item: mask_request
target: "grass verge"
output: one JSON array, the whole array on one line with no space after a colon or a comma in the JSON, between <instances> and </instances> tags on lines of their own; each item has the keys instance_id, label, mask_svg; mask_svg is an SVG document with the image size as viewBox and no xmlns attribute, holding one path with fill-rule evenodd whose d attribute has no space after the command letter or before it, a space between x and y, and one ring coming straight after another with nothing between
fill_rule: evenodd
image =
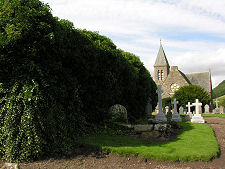
<instances>
[{"instance_id":1,"label":"grass verge","mask_svg":"<svg viewBox=\"0 0 225 169\"><path fill-rule=\"evenodd\" d=\"M183 132L174 140L169 142L164 143L154 142L122 136L90 136L79 140L83 143L93 146L98 147L103 150L120 155L125 156L133 156L137 155L144 158L150 158L159 161L209 161L213 158L217 157L219 153L219 146L215 137L213 131L208 124L200 124L187 122L185 123L180 123L183 128Z\"/></svg>"},{"instance_id":2,"label":"grass verge","mask_svg":"<svg viewBox=\"0 0 225 169\"><path fill-rule=\"evenodd\" d=\"M214 117L225 118L225 114L202 114L203 117Z\"/></svg>"}]
</instances>

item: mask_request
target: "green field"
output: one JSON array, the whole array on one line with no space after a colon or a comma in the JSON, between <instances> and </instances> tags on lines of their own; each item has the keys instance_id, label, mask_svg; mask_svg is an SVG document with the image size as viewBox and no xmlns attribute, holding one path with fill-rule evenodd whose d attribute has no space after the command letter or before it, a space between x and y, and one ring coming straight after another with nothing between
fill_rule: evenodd
<instances>
[{"instance_id":1,"label":"green field","mask_svg":"<svg viewBox=\"0 0 225 169\"><path fill-rule=\"evenodd\" d=\"M225 118L225 114L202 114L203 117L214 117Z\"/></svg>"},{"instance_id":2,"label":"green field","mask_svg":"<svg viewBox=\"0 0 225 169\"><path fill-rule=\"evenodd\" d=\"M209 161L214 158L218 156L219 152L219 146L213 132L212 128L207 124L200 124L187 122L185 123L180 123L183 129L182 133L178 135L176 139L172 141L164 143L154 142L139 139L124 137L126 136L93 136L84 138L80 140L81 142L92 146L99 147L100 149L124 156L133 156L137 155L141 157L147 158L154 159L158 161Z\"/></svg>"}]
</instances>

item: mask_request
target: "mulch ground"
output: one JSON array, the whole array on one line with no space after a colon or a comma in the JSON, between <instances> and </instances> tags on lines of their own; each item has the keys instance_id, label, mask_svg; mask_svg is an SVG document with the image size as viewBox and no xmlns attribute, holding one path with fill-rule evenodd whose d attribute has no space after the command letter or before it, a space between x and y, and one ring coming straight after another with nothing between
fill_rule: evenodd
<instances>
[{"instance_id":1,"label":"mulch ground","mask_svg":"<svg viewBox=\"0 0 225 169\"><path fill-rule=\"evenodd\" d=\"M220 146L221 154L219 158L214 159L210 162L158 162L150 159L146 159L137 157L122 157L112 154L101 152L93 148L87 147L82 147L67 156L61 157L58 159L53 158L44 161L29 163L24 163L20 164L21 169L77 169L148 169L152 168L165 169L174 169L178 168L191 169L225 169L225 118L207 117L209 118L204 118L207 122L213 129L215 133L217 139ZM4 165L0 162L0 166Z\"/></svg>"}]
</instances>

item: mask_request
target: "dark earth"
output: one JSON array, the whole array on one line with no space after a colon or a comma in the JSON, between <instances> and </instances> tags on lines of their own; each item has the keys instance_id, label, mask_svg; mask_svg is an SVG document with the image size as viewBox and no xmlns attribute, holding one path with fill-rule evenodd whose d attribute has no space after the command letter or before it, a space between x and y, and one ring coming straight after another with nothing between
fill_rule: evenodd
<instances>
[{"instance_id":1,"label":"dark earth","mask_svg":"<svg viewBox=\"0 0 225 169\"><path fill-rule=\"evenodd\" d=\"M24 163L20 164L21 169L81 169L148 169L152 168L163 169L174 169L178 168L191 169L225 169L225 118L209 117L204 119L208 122L207 123L213 128L217 139L220 146L221 153L220 157L213 160L209 162L158 162L150 159L146 159L137 157L124 157L99 151L97 149L88 147L81 147L77 149L65 156L58 158L52 158L43 161L30 163ZM4 163L0 163L0 167L3 166Z\"/></svg>"}]
</instances>

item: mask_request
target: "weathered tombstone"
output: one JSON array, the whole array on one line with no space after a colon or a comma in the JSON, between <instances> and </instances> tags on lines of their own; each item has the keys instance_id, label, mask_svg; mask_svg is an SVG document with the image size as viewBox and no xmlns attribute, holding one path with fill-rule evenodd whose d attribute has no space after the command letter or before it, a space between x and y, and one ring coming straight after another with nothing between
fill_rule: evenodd
<instances>
[{"instance_id":1,"label":"weathered tombstone","mask_svg":"<svg viewBox=\"0 0 225 169\"><path fill-rule=\"evenodd\" d=\"M177 105L179 102L175 100L177 99L174 99L173 102L171 102L174 106L174 113L173 113L171 121L181 122L183 120L179 117L181 116L177 113Z\"/></svg>"},{"instance_id":2,"label":"weathered tombstone","mask_svg":"<svg viewBox=\"0 0 225 169\"><path fill-rule=\"evenodd\" d=\"M182 106L180 106L179 110L179 114L184 114L184 110Z\"/></svg>"},{"instance_id":3,"label":"weathered tombstone","mask_svg":"<svg viewBox=\"0 0 225 169\"><path fill-rule=\"evenodd\" d=\"M152 114L152 106L151 101L152 101L150 97L149 98L146 105L145 110L145 112L147 116L151 116Z\"/></svg>"},{"instance_id":4,"label":"weathered tombstone","mask_svg":"<svg viewBox=\"0 0 225 169\"><path fill-rule=\"evenodd\" d=\"M203 112L206 114L210 113L209 110L209 105L207 103L204 107L205 111Z\"/></svg>"},{"instance_id":5,"label":"weathered tombstone","mask_svg":"<svg viewBox=\"0 0 225 169\"><path fill-rule=\"evenodd\" d=\"M224 114L225 112L224 111L224 107L222 106L219 107L220 111L220 114Z\"/></svg>"},{"instance_id":6,"label":"weathered tombstone","mask_svg":"<svg viewBox=\"0 0 225 169\"><path fill-rule=\"evenodd\" d=\"M118 104L111 106L109 109L109 113L113 121L124 122L128 123L126 122L128 122L127 115L127 111L125 107L119 104Z\"/></svg>"},{"instance_id":7,"label":"weathered tombstone","mask_svg":"<svg viewBox=\"0 0 225 169\"><path fill-rule=\"evenodd\" d=\"M187 109L184 109L184 114L187 114Z\"/></svg>"},{"instance_id":8,"label":"weathered tombstone","mask_svg":"<svg viewBox=\"0 0 225 169\"><path fill-rule=\"evenodd\" d=\"M191 120L192 116L191 108L192 106L189 101L188 104L185 106L189 109L188 110L186 117L186 120L189 121Z\"/></svg>"},{"instance_id":9,"label":"weathered tombstone","mask_svg":"<svg viewBox=\"0 0 225 169\"><path fill-rule=\"evenodd\" d=\"M195 103L192 103L193 106L195 106L196 115L195 113L194 116L192 116L191 122L194 123L205 123L205 121L201 115L200 113L200 109L199 109L202 104L202 102L201 104L197 98Z\"/></svg>"},{"instance_id":10,"label":"weathered tombstone","mask_svg":"<svg viewBox=\"0 0 225 169\"><path fill-rule=\"evenodd\" d=\"M167 115L169 111L169 106L166 106L165 109L165 114Z\"/></svg>"},{"instance_id":11,"label":"weathered tombstone","mask_svg":"<svg viewBox=\"0 0 225 169\"><path fill-rule=\"evenodd\" d=\"M167 119L162 111L162 96L161 96L163 92L162 88L161 90L161 85L159 85L157 91L156 91L158 95L158 102L159 108L158 113L155 117L156 120L165 121L167 121Z\"/></svg>"}]
</instances>

